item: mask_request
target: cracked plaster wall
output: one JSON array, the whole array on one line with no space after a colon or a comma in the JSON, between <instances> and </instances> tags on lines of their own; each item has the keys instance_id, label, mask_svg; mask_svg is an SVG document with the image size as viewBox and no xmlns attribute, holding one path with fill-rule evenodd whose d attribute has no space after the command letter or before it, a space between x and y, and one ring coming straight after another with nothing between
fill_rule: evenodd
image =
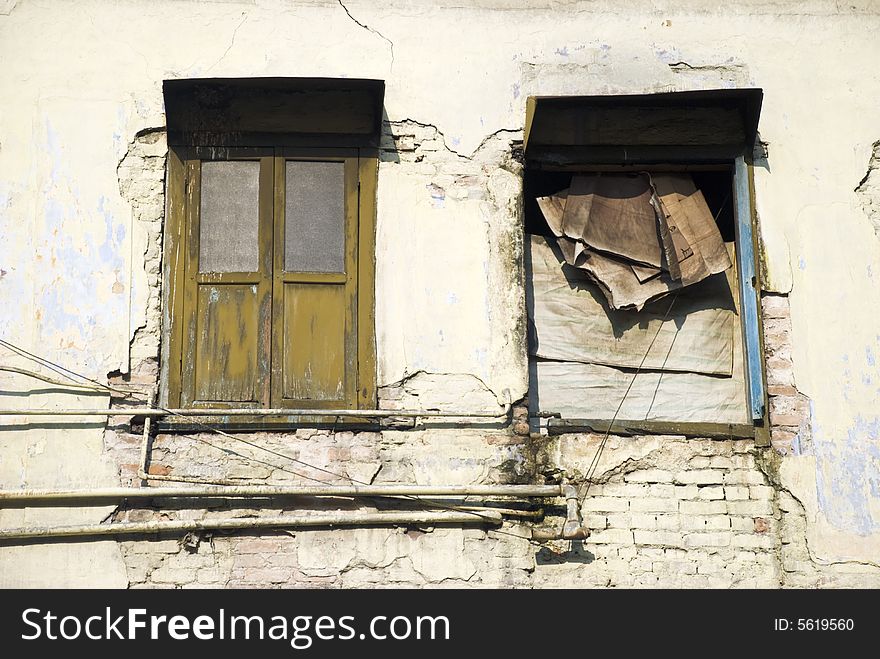
<instances>
[{"instance_id":1,"label":"cracked plaster wall","mask_svg":"<svg viewBox=\"0 0 880 659\"><path fill-rule=\"evenodd\" d=\"M493 408L521 397L527 387L522 324L518 166L509 151L521 137L525 98L531 94L625 93L754 85L766 92L760 128L770 154L754 168L765 289L790 302L790 316L782 320L787 346L772 346L791 362L773 413L798 422L779 424L774 444L787 454L778 471L779 483L797 496L813 554L820 562L863 561L877 554L880 528L880 380L877 373L880 252L874 206L879 76L850 63L876 60L878 16L875 2L744 2L722 7L713 2L546 2L476 0L471 3L369 3L358 0L211 2L42 3L22 0L0 4L0 175L0 276L0 336L94 377L141 368L144 383L154 377L158 326L157 257L162 145L162 79L177 77L318 75L386 79L386 121L379 177L377 272L377 335L383 404L484 405ZM101 429L77 427L85 439L63 453L74 467L44 466L29 475L10 466L24 462L28 443L52 437L50 429L4 429L4 483L78 485L72 473L101 456ZM3 396L8 405L82 405L69 395L34 393L28 397ZM16 378L10 389L33 386Z\"/></svg>"}]
</instances>

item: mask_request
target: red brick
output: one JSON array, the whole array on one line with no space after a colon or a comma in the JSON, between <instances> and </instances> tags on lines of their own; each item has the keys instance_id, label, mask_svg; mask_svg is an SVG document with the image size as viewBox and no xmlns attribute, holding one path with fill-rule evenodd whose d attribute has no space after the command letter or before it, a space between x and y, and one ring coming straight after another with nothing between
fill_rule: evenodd
<instances>
[{"instance_id":1,"label":"red brick","mask_svg":"<svg viewBox=\"0 0 880 659\"><path fill-rule=\"evenodd\" d=\"M799 393L794 386L781 384L771 385L768 384L768 394L771 396L789 396L796 395Z\"/></svg>"}]
</instances>

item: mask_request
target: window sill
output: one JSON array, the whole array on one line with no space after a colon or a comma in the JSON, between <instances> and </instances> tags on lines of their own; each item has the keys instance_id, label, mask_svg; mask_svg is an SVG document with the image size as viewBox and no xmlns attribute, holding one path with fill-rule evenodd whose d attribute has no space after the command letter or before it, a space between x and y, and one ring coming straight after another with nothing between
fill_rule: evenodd
<instances>
[{"instance_id":1,"label":"window sill","mask_svg":"<svg viewBox=\"0 0 880 659\"><path fill-rule=\"evenodd\" d=\"M585 419L565 419L549 418L547 422L548 435L558 435L568 433L606 433L625 436L636 435L677 435L693 438L724 439L755 439L758 446L764 446L767 431L764 427L747 424L736 424L658 421L638 420L634 421L624 420L617 420L612 423L607 420Z\"/></svg>"},{"instance_id":2,"label":"window sill","mask_svg":"<svg viewBox=\"0 0 880 659\"><path fill-rule=\"evenodd\" d=\"M218 429L228 432L283 431L294 431L299 428L339 430L377 430L388 424L377 419L368 417L339 417L316 414L308 416L300 415L282 415L226 416L222 415L191 417L177 417L173 416L163 417L155 422L154 426L158 432L199 432Z\"/></svg>"}]
</instances>

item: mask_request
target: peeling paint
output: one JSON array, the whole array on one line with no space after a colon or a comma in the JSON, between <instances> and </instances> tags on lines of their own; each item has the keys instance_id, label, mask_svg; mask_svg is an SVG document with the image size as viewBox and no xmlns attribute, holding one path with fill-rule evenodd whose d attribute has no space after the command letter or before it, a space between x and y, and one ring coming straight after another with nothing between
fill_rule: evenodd
<instances>
[{"instance_id":1,"label":"peeling paint","mask_svg":"<svg viewBox=\"0 0 880 659\"><path fill-rule=\"evenodd\" d=\"M880 238L880 140L873 143L867 172L854 190L860 199L862 208L868 217L876 233Z\"/></svg>"},{"instance_id":2,"label":"peeling paint","mask_svg":"<svg viewBox=\"0 0 880 659\"><path fill-rule=\"evenodd\" d=\"M841 529L864 535L880 532L880 516L871 501L880 489L880 416L868 417L858 415L846 433L846 437L836 441L823 432L821 428L814 426L814 441L817 460L817 490L819 509L827 518L830 523Z\"/></svg>"}]
</instances>

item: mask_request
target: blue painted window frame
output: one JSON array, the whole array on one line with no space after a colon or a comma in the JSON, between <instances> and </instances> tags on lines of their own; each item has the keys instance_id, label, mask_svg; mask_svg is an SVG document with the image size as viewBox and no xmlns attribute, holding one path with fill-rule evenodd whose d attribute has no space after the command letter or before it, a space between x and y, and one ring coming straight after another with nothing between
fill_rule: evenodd
<instances>
[{"instance_id":1,"label":"blue painted window frame","mask_svg":"<svg viewBox=\"0 0 880 659\"><path fill-rule=\"evenodd\" d=\"M735 222L736 232L737 260L742 318L743 343L745 355L748 405L753 421L763 421L765 414L764 363L761 347L760 317L758 308L759 296L755 254L755 238L753 228L753 212L749 166L743 154L735 158L734 167Z\"/></svg>"}]
</instances>

